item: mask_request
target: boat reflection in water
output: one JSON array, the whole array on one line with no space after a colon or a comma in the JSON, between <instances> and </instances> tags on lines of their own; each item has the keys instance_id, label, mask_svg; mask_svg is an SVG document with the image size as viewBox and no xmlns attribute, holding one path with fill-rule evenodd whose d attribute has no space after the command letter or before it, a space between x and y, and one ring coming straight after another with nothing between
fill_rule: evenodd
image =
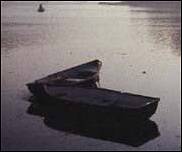
<instances>
[{"instance_id":1,"label":"boat reflection in water","mask_svg":"<svg viewBox=\"0 0 182 152\"><path fill-rule=\"evenodd\" d=\"M142 145L147 142L159 136L160 134L156 123L148 119L144 121L129 121L123 120L123 121L115 119L111 115L104 115L101 111L99 115L98 113L86 112L73 106L66 104L63 102L55 104L45 103L42 100L41 102L35 97L31 97L30 100L31 104L27 111L29 114L43 117L45 125L53 129L54 129L70 133L88 137L115 142L122 143L136 147Z\"/></svg>"}]
</instances>

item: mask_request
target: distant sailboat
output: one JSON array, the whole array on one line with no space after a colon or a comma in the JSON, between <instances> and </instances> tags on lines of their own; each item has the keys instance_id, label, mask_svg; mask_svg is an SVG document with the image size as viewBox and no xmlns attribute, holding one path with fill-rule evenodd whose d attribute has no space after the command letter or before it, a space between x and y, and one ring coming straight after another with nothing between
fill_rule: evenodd
<instances>
[{"instance_id":1,"label":"distant sailboat","mask_svg":"<svg viewBox=\"0 0 182 152\"><path fill-rule=\"evenodd\" d=\"M38 10L38 12L44 12L45 10L45 9L42 4L40 4Z\"/></svg>"}]
</instances>

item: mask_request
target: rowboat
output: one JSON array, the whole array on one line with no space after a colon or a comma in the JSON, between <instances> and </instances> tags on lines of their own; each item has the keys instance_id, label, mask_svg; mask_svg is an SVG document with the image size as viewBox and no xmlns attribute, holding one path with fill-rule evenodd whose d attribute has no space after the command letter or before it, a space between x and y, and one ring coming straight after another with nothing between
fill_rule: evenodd
<instances>
[{"instance_id":1,"label":"rowboat","mask_svg":"<svg viewBox=\"0 0 182 152\"><path fill-rule=\"evenodd\" d=\"M99 88L87 88L71 86L63 87L65 86L50 86L44 85L42 90L44 90L44 95L45 93L48 98L49 102L58 102L62 103L67 104L74 108L79 108L78 112L79 111L84 111L83 114L90 113L95 113L95 117L104 116L106 120L107 119L113 119L142 120L150 118L156 111L158 104L158 103L160 99L156 97L151 97L140 95L125 92L121 92L107 89Z\"/></svg>"},{"instance_id":2,"label":"rowboat","mask_svg":"<svg viewBox=\"0 0 182 152\"><path fill-rule=\"evenodd\" d=\"M59 72L49 75L40 79L36 80L33 82L26 84L31 93L38 96L43 94L42 85L59 86L88 86L99 81L99 74L102 63L98 60L95 60L76 66Z\"/></svg>"}]
</instances>

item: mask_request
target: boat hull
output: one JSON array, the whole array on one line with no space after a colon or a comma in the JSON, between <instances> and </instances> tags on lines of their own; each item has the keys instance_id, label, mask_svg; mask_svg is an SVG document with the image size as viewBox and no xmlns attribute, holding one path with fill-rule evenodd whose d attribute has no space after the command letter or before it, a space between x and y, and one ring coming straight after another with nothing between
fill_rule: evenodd
<instances>
[{"instance_id":1,"label":"boat hull","mask_svg":"<svg viewBox=\"0 0 182 152\"><path fill-rule=\"evenodd\" d=\"M46 102L52 104L58 104L63 106L67 106L74 110L78 113L81 113L81 115L86 115L91 118L90 119L93 117L100 118L100 122L105 116L105 120L110 119L112 119L118 121L127 120L131 121L138 120L142 120L148 119L156 112L158 105L160 99L151 97L144 96L128 93L123 93L116 91L106 89L98 88L90 88L68 87L64 87L44 86L44 93L46 96L39 101Z\"/></svg>"},{"instance_id":2,"label":"boat hull","mask_svg":"<svg viewBox=\"0 0 182 152\"><path fill-rule=\"evenodd\" d=\"M41 98L46 97L47 97L47 94L45 93L44 86L45 84L44 83L40 83L32 82L34 83L30 83L26 84L26 85L28 89L33 95ZM46 85L53 86L72 86L83 87L87 88L88 87L97 88L98 84L97 83L99 80L99 78L97 77L93 78L91 80L87 80L81 83L67 84L46 84Z\"/></svg>"}]
</instances>

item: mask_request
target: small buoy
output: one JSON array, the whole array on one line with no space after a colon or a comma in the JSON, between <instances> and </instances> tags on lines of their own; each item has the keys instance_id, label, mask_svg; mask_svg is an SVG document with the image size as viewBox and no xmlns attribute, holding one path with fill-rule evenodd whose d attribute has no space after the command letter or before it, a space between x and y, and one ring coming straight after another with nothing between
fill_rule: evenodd
<instances>
[{"instance_id":1,"label":"small buoy","mask_svg":"<svg viewBox=\"0 0 182 152\"><path fill-rule=\"evenodd\" d=\"M146 74L146 71L142 71L143 74Z\"/></svg>"},{"instance_id":2,"label":"small buoy","mask_svg":"<svg viewBox=\"0 0 182 152\"><path fill-rule=\"evenodd\" d=\"M38 10L38 12L44 12L45 11L45 7L44 9L42 4L40 4Z\"/></svg>"}]
</instances>

